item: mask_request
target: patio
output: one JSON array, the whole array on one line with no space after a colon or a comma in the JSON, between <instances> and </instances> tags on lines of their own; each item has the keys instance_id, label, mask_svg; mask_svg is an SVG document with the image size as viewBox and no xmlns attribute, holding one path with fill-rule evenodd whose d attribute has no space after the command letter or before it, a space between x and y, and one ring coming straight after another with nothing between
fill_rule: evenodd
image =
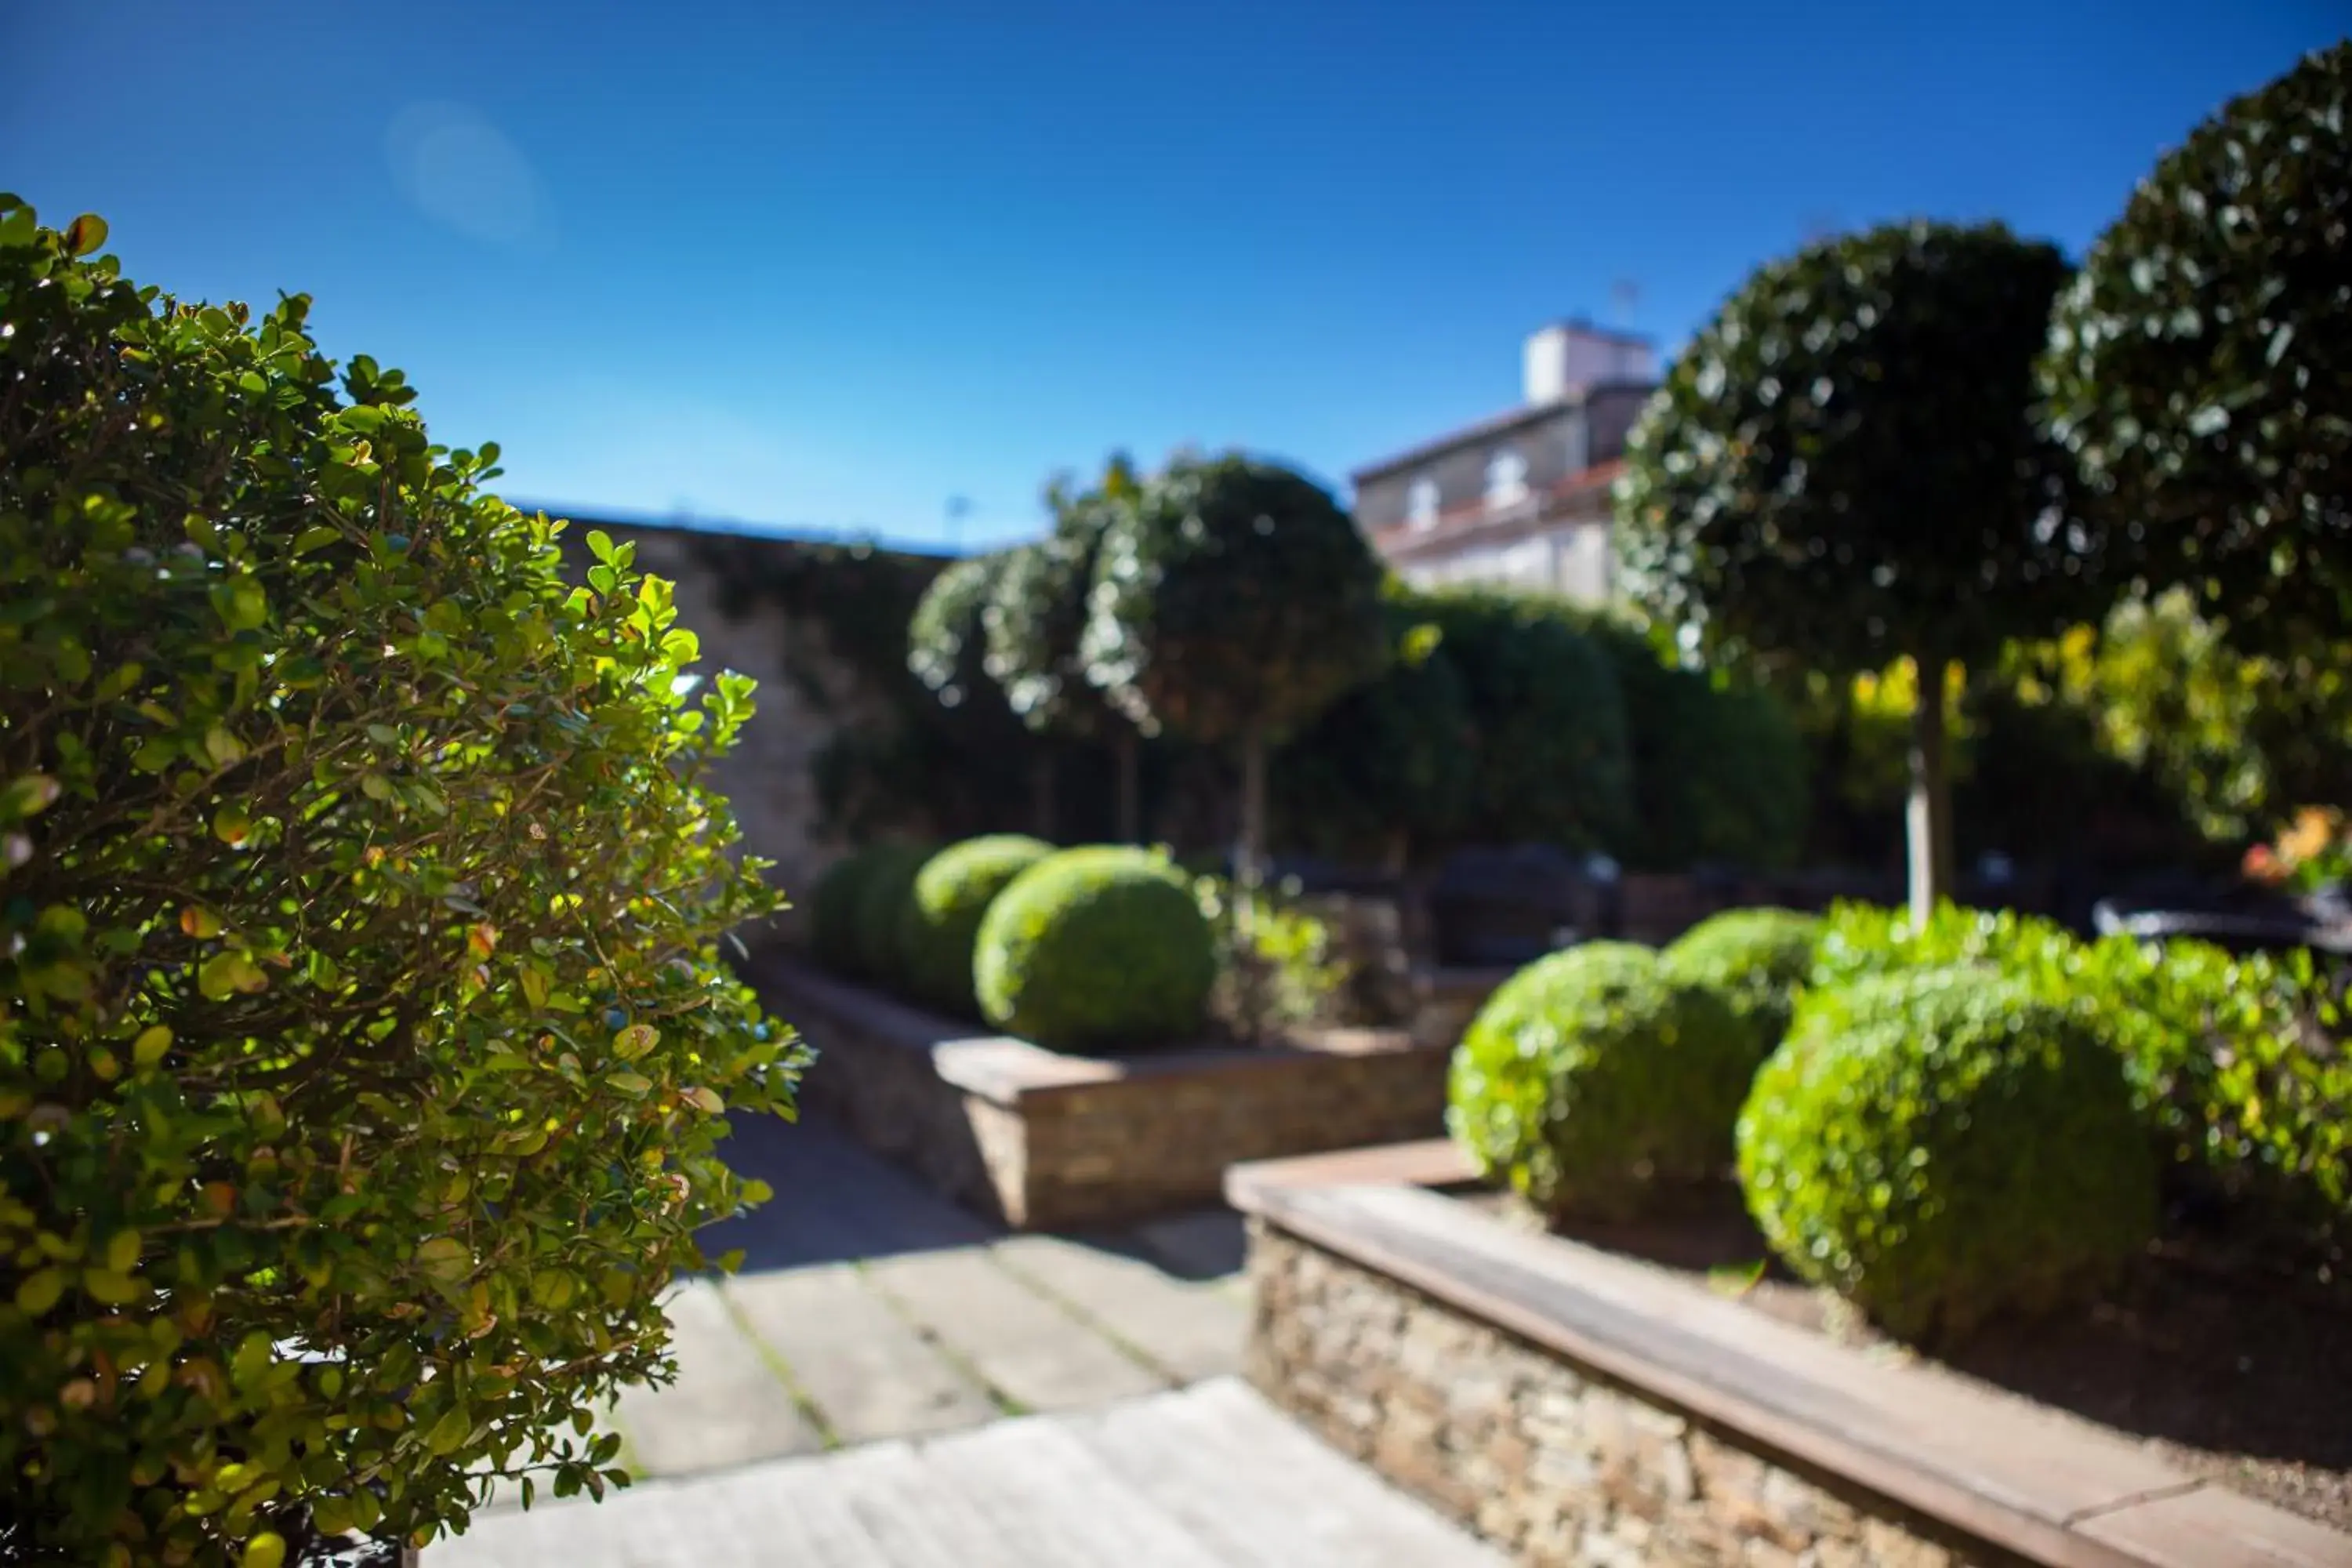
<instances>
[{"instance_id":1,"label":"patio","mask_svg":"<svg viewBox=\"0 0 2352 1568\"><path fill-rule=\"evenodd\" d=\"M472 1531L424 1554L429 1568L477 1568L562 1561L580 1568L785 1562L846 1567L1011 1563L1441 1565L1499 1561L1430 1512L1306 1435L1237 1378L1249 1320L1240 1219L1223 1208L1090 1236L1013 1235L952 1206L829 1125L748 1126L729 1149L730 1163L776 1187L778 1201L711 1234L710 1250L745 1249L740 1275L681 1286L671 1303L679 1379L668 1388L635 1390L604 1417L639 1484L597 1506L575 1500L521 1510L509 1498L478 1516Z\"/></svg>"}]
</instances>

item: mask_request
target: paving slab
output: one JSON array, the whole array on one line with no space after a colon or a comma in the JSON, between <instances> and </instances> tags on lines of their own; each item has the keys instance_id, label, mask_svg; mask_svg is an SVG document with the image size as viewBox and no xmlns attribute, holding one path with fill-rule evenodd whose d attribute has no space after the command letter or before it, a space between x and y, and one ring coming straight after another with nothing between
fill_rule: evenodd
<instances>
[{"instance_id":1,"label":"paving slab","mask_svg":"<svg viewBox=\"0 0 2352 1568\"><path fill-rule=\"evenodd\" d=\"M787 1458L693 1480L642 1483L597 1505L576 1501L479 1517L468 1534L426 1549L422 1568L1505 1568L1502 1557L1314 1440L1235 1380L1223 1379L1089 1414L1015 1420L918 1442L889 1442L810 1458ZM1227 1447L1202 1447L1204 1432Z\"/></svg>"},{"instance_id":2,"label":"paving slab","mask_svg":"<svg viewBox=\"0 0 2352 1568\"><path fill-rule=\"evenodd\" d=\"M968 1498L987 1499L997 1509L1020 1519L1051 1521L1051 1530L1037 1532L1039 1549L1027 1559L1041 1568L1221 1568L1221 1559L1172 1516L1130 1484L1051 1417L1005 1422L990 1431L987 1443L938 1444L928 1456L928 1469L942 1490Z\"/></svg>"},{"instance_id":3,"label":"paving slab","mask_svg":"<svg viewBox=\"0 0 2352 1568\"><path fill-rule=\"evenodd\" d=\"M730 1279L722 1290L753 1336L779 1356L835 1439L847 1445L956 1429L990 1420L998 1413L983 1390L914 1329L851 1264L837 1264Z\"/></svg>"},{"instance_id":4,"label":"paving slab","mask_svg":"<svg viewBox=\"0 0 2352 1568\"><path fill-rule=\"evenodd\" d=\"M677 1382L662 1388L637 1387L621 1394L612 1423L623 1435L635 1473L672 1477L820 1449L821 1436L798 1410L788 1389L752 1341L741 1331L713 1280L697 1279L678 1288L665 1305L673 1324L673 1352L679 1366Z\"/></svg>"},{"instance_id":5,"label":"paving slab","mask_svg":"<svg viewBox=\"0 0 2352 1568\"><path fill-rule=\"evenodd\" d=\"M994 1261L982 1248L903 1255L865 1264L867 1279L918 1327L942 1344L1002 1395L1029 1411L1054 1411L1083 1408L1165 1387L1165 1382Z\"/></svg>"},{"instance_id":6,"label":"paving slab","mask_svg":"<svg viewBox=\"0 0 2352 1568\"><path fill-rule=\"evenodd\" d=\"M1474 1541L1427 1507L1318 1441L1237 1378L1219 1378L1153 1401L1131 1403L1066 1420L1066 1430L1209 1546L1217 1562L1241 1568L1433 1568L1461 1563L1502 1568L1503 1557Z\"/></svg>"},{"instance_id":7,"label":"paving slab","mask_svg":"<svg viewBox=\"0 0 2352 1568\"><path fill-rule=\"evenodd\" d=\"M1173 1383L1185 1383L1240 1371L1250 1316L1240 1303L1211 1284L1181 1281L1133 1252L1045 1235L1028 1235L1006 1239L991 1249L999 1264L1034 1284L1149 1360Z\"/></svg>"}]
</instances>

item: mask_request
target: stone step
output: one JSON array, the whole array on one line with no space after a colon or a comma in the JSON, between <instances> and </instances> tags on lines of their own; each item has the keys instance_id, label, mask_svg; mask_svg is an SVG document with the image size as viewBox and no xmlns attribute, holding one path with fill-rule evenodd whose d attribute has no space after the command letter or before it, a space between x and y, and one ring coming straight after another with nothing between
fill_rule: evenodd
<instances>
[{"instance_id":1,"label":"stone step","mask_svg":"<svg viewBox=\"0 0 2352 1568\"><path fill-rule=\"evenodd\" d=\"M422 1568L1502 1568L1503 1559L1317 1442L1230 1377L1089 1413L1024 1418L919 1441L894 1440L685 1480L645 1482L598 1505L575 1501L481 1516L469 1533L425 1551Z\"/></svg>"},{"instance_id":2,"label":"stone step","mask_svg":"<svg viewBox=\"0 0 2352 1568\"><path fill-rule=\"evenodd\" d=\"M1115 1406L1073 1423L1073 1434L1216 1552L1216 1562L1248 1568L1435 1568L1502 1563L1427 1508L1331 1449L1293 1423L1240 1379L1221 1377L1160 1400Z\"/></svg>"}]
</instances>

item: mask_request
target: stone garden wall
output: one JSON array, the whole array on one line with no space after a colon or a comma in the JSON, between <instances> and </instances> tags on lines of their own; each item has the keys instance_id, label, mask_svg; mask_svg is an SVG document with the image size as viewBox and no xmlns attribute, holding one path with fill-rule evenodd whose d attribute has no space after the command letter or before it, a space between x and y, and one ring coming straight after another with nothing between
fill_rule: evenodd
<instances>
[{"instance_id":1,"label":"stone garden wall","mask_svg":"<svg viewBox=\"0 0 2352 1568\"><path fill-rule=\"evenodd\" d=\"M1401 1030L1346 1029L1312 1032L1279 1047L1172 1048L1120 1058L1066 1056L940 1018L771 955L757 972L763 994L819 1050L803 1087L803 1102L845 1122L858 1139L964 1205L1019 1228L1071 1228L1167 1213L1216 1202L1226 1169L1236 1163L1432 1136L1442 1130L1448 1047L1418 1044Z\"/></svg>"},{"instance_id":2,"label":"stone garden wall","mask_svg":"<svg viewBox=\"0 0 2352 1568\"><path fill-rule=\"evenodd\" d=\"M817 627L793 625L775 605L755 601L731 616L722 606L722 585L690 530L575 519L563 539L577 576L591 562L583 541L590 529L602 529L617 542L635 543L637 566L675 584L678 623L698 635L701 656L695 668L707 678L730 668L756 679L755 711L734 750L714 770L716 786L730 798L741 827L744 851L775 862L768 879L803 905L820 876L847 847L823 836L812 763L836 734L854 725L887 722L887 711L877 699L863 690L852 667L829 652ZM804 908L782 912L768 931L743 932L748 942L765 937L798 941L804 935ZM795 548L793 541L778 539L772 544L780 552ZM822 705L810 695L811 681L824 694Z\"/></svg>"},{"instance_id":3,"label":"stone garden wall","mask_svg":"<svg viewBox=\"0 0 2352 1568\"><path fill-rule=\"evenodd\" d=\"M1888 1518L1888 1505L1727 1441L1684 1415L1599 1379L1391 1280L1258 1223L1251 1234L1250 1268L1261 1330L1252 1342L1250 1377L1332 1444L1530 1563L1622 1565L1717 1563L1772 1568L1930 1568L2025 1562L1982 1546L1955 1547L1916 1522Z\"/></svg>"},{"instance_id":4,"label":"stone garden wall","mask_svg":"<svg viewBox=\"0 0 2352 1568\"><path fill-rule=\"evenodd\" d=\"M2352 1538L2209 1478L2179 1470L2140 1440L1919 1362L1843 1345L1639 1260L1532 1230L1454 1194L1478 1184L1467 1158L1452 1143L1433 1141L1240 1166L1227 1174L1226 1196L1247 1215L1255 1311L1246 1372L1261 1390L1329 1442L1529 1564L1639 1568L1726 1564L1849 1568L2033 1563L2053 1568L2352 1568Z\"/></svg>"}]
</instances>

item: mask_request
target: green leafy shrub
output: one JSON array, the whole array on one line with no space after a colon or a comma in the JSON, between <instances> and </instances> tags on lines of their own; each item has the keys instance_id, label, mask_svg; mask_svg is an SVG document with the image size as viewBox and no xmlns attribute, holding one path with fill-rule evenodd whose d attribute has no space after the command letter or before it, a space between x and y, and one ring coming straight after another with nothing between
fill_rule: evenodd
<instances>
[{"instance_id":1,"label":"green leafy shrub","mask_svg":"<svg viewBox=\"0 0 2352 1568\"><path fill-rule=\"evenodd\" d=\"M1059 852L1023 871L989 906L977 937L974 967L977 994L985 1017L999 1027L1053 1049L1150 1045L1184 1037L1200 1030L1218 965L1210 929L1184 878L1158 854L1119 847L1087 847Z\"/></svg>"},{"instance_id":2,"label":"green leafy shrub","mask_svg":"<svg viewBox=\"0 0 2352 1568\"><path fill-rule=\"evenodd\" d=\"M1022 872L1055 852L1053 845L1022 835L992 835L967 840L940 851L924 863L914 881L898 942L912 987L924 1001L959 1016L977 1016L978 1005L972 979L975 941L983 917L992 901Z\"/></svg>"},{"instance_id":3,"label":"green leafy shrub","mask_svg":"<svg viewBox=\"0 0 2352 1568\"><path fill-rule=\"evenodd\" d=\"M584 587L562 580L557 527L483 494L495 456L432 447L400 374L355 357L338 374L305 334L308 300L195 308L122 280L89 218L58 235L0 196L0 540L9 616L0 652L0 1558L21 1563L264 1564L300 1559L349 1532L416 1542L461 1527L494 1474L602 1495L616 1441L588 1436L586 1411L668 1367L661 1294L677 1273L703 1267L696 1229L761 1196L714 1156L729 1116L786 1110L803 1055L718 960L723 932L775 907L754 862L730 865L731 815L701 781L750 711L747 679L723 674L690 706L678 678L698 655L662 584L599 534Z\"/></svg>"},{"instance_id":4,"label":"green leafy shrub","mask_svg":"<svg viewBox=\"0 0 2352 1568\"><path fill-rule=\"evenodd\" d=\"M1500 1175L1534 1205L1551 1215L1613 1218L1632 1214L1660 1188L1703 1182L1729 1168L1733 1122L1758 1061L1751 1036L1718 995L1672 978L1654 951L1630 943L1597 942L1550 954L1520 971L1490 996L1458 1046L1451 1066L1448 1127L1485 1175Z\"/></svg>"},{"instance_id":5,"label":"green leafy shrub","mask_svg":"<svg viewBox=\"0 0 2352 1568\"><path fill-rule=\"evenodd\" d=\"M1210 1015L1225 1033L1243 1040L1265 1040L1290 1030L1329 1022L1351 977L1348 961L1334 954L1334 938L1326 921L1265 889L1258 892L1247 921L1240 918L1240 898L1225 877L1207 874L1192 879L1195 899L1211 929L1219 968L1209 1003Z\"/></svg>"},{"instance_id":6,"label":"green leafy shrub","mask_svg":"<svg viewBox=\"0 0 2352 1568\"><path fill-rule=\"evenodd\" d=\"M1805 1279L1833 1288L1898 1336L1960 1336L1995 1311L2049 1310L2104 1280L2147 1242L2156 1226L2157 1187L2150 1153L2118 1056L2082 1014L2039 996L2028 986L1966 968L1890 975L1807 994L1785 1044L1759 1075L1738 1123L1738 1168L1751 1213L1778 1256Z\"/></svg>"},{"instance_id":7,"label":"green leafy shrub","mask_svg":"<svg viewBox=\"0 0 2352 1568\"><path fill-rule=\"evenodd\" d=\"M862 961L859 908L875 864L875 847L858 847L834 863L820 879L810 903L810 937L812 949L819 963L831 971L845 975L857 973Z\"/></svg>"},{"instance_id":8,"label":"green leafy shrub","mask_svg":"<svg viewBox=\"0 0 2352 1568\"><path fill-rule=\"evenodd\" d=\"M1436 625L1420 616L1409 598L1392 586L1384 604L1393 654L1384 672L1339 698L1301 731L1273 760L1271 785L1281 838L1321 855L1374 865L1424 863L1458 842L1473 826L1471 809L1478 781L1477 734L1460 677Z\"/></svg>"},{"instance_id":9,"label":"green leafy shrub","mask_svg":"<svg viewBox=\"0 0 2352 1568\"><path fill-rule=\"evenodd\" d=\"M1680 871L1710 862L1771 870L1791 864L1804 846L1811 788L1806 742L1788 707L1763 688L1711 672L1667 664L1645 633L1615 615L1588 616L1584 631L1616 668L1625 716L1634 800L1630 833L1618 851L1629 865L1644 869Z\"/></svg>"},{"instance_id":10,"label":"green leafy shrub","mask_svg":"<svg viewBox=\"0 0 2352 1568\"><path fill-rule=\"evenodd\" d=\"M1741 909L1718 913L1693 927L1665 951L1664 963L1676 978L1717 991L1756 1037L1759 1063L1776 1047L1786 1032L1797 995L1811 973L1821 922L1814 917L1778 909Z\"/></svg>"},{"instance_id":11,"label":"green leafy shrub","mask_svg":"<svg viewBox=\"0 0 2352 1568\"><path fill-rule=\"evenodd\" d=\"M1438 628L1440 647L1459 679L1475 737L1476 764L1469 821L1489 841L1542 843L1622 854L1634 836L1633 773L1624 700L1610 658L1583 629L1583 616L1564 601L1480 589L1453 588L1405 599L1415 617Z\"/></svg>"},{"instance_id":12,"label":"green leafy shrub","mask_svg":"<svg viewBox=\"0 0 2352 1568\"><path fill-rule=\"evenodd\" d=\"M2237 847L2294 806L2309 804L2352 806L2352 644L2341 637L2294 638L2257 658L2226 642L2221 626L2198 612L2195 595L2177 590L2126 596L2099 626L2080 627L2053 641L2015 645L2005 658L2005 676L2021 698L2063 710L2088 731L2116 769L2170 795L2205 837Z\"/></svg>"},{"instance_id":13,"label":"green leafy shrub","mask_svg":"<svg viewBox=\"0 0 2352 1568\"><path fill-rule=\"evenodd\" d=\"M2352 1060L2342 1045L2343 1014L2336 988L2308 954L2235 956L2208 943L2175 940L2158 946L2119 935L2087 942L2045 919L1941 907L1927 923L1874 905L1846 904L1833 910L1823 923L1811 984L1835 988L1865 978L1953 965L1979 965L2078 1013L2121 1053L2138 1110L2166 1168L2195 1172L2223 1194L2250 1202L2291 1234L2322 1240L2352 1234Z\"/></svg>"},{"instance_id":14,"label":"green leafy shrub","mask_svg":"<svg viewBox=\"0 0 2352 1568\"><path fill-rule=\"evenodd\" d=\"M856 913L857 968L862 976L893 993L911 997L917 994L908 954L903 943L913 902L916 879L935 851L929 844L893 841L874 846L856 893Z\"/></svg>"}]
</instances>

